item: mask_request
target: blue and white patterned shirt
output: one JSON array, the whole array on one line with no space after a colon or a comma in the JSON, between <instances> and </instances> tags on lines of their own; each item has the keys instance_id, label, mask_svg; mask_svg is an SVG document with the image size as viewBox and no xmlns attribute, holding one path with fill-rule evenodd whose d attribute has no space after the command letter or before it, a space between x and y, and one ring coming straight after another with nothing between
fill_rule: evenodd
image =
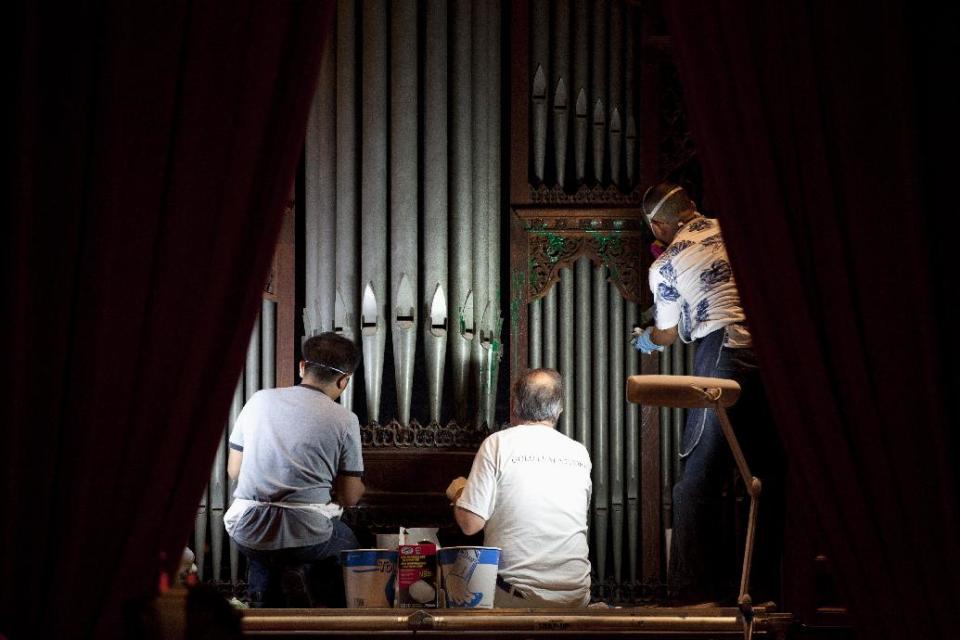
<instances>
[{"instance_id":1,"label":"blue and white patterned shirt","mask_svg":"<svg viewBox=\"0 0 960 640\"><path fill-rule=\"evenodd\" d=\"M745 325L745 317L717 220L699 216L689 221L679 229L672 243L652 264L649 271L649 282L656 307L656 328L664 330L677 326L681 341L688 343L703 337L718 329L727 327L727 334L724 345L733 348L751 347L751 337Z\"/></svg>"}]
</instances>

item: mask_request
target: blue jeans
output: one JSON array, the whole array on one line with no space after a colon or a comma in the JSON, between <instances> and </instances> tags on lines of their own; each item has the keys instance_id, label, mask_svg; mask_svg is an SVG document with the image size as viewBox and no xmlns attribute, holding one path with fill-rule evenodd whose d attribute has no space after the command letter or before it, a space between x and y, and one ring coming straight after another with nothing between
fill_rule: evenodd
<instances>
[{"instance_id":1,"label":"blue jeans","mask_svg":"<svg viewBox=\"0 0 960 640\"><path fill-rule=\"evenodd\" d=\"M279 606L279 583L283 570L289 568L304 568L311 594L328 606L345 606L341 569L339 562L340 551L357 548L358 542L353 531L338 518L332 520L333 530L330 540L315 545L271 550L258 550L239 545L239 549L248 560L248 594L251 599L262 599L272 606Z\"/></svg>"},{"instance_id":2,"label":"blue jeans","mask_svg":"<svg viewBox=\"0 0 960 640\"><path fill-rule=\"evenodd\" d=\"M726 600L738 593L740 576L738 558L742 557L742 531L738 541L733 537L730 517L724 517L723 489L735 470L735 462L721 430L718 417L713 409L695 409L688 412L681 443L682 469L680 479L673 489L673 529L668 584L671 594L682 600ZM779 598L779 569L782 546L784 484L786 463L767 402L758 366L752 349L723 348L725 332L722 328L697 341L693 375L734 379L741 385L741 397L727 412L751 472L761 480L762 488L750 592L755 602Z\"/></svg>"}]
</instances>

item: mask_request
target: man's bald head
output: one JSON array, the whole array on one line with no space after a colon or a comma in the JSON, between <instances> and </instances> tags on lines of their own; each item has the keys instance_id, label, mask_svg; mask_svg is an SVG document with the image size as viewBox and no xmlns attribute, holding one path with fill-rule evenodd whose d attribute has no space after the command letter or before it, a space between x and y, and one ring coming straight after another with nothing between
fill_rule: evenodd
<instances>
[{"instance_id":1,"label":"man's bald head","mask_svg":"<svg viewBox=\"0 0 960 640\"><path fill-rule=\"evenodd\" d=\"M526 371L517 378L512 387L512 393L514 401L514 412L517 419L524 423L537 422L545 422L555 425L562 410L563 396L562 380L558 372L552 369L541 368Z\"/></svg>"}]
</instances>

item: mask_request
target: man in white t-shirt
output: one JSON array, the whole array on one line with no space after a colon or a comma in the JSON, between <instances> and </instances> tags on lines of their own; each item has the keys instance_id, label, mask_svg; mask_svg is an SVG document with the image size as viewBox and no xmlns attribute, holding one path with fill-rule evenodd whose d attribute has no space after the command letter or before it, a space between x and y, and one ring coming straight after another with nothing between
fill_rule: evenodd
<instances>
[{"instance_id":1,"label":"man in white t-shirt","mask_svg":"<svg viewBox=\"0 0 960 640\"><path fill-rule=\"evenodd\" d=\"M513 385L514 426L491 435L483 442L478 450L468 479L458 478L452 482L447 495L455 501L454 516L460 527L467 536L484 530L484 545L501 548L495 607L576 607L589 605L591 565L588 556L588 511L591 495L591 460L584 446L554 429L562 409L563 391L560 375L552 369L537 369L524 373Z\"/></svg>"}]
</instances>

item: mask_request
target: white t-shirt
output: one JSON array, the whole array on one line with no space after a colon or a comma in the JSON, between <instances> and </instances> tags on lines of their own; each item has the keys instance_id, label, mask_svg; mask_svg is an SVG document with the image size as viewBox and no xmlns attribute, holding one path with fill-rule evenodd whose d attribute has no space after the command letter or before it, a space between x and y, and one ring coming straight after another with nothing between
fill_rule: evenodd
<instances>
[{"instance_id":1,"label":"white t-shirt","mask_svg":"<svg viewBox=\"0 0 960 640\"><path fill-rule=\"evenodd\" d=\"M538 425L518 425L493 434L484 440L477 452L467 483L457 505L485 519L484 544L501 548L499 575L522 593L563 606L586 606L590 599L590 568L588 541L588 515L592 486L590 457L584 446L549 427Z\"/></svg>"},{"instance_id":2,"label":"white t-shirt","mask_svg":"<svg viewBox=\"0 0 960 640\"><path fill-rule=\"evenodd\" d=\"M677 326L680 339L687 344L719 329L726 328L725 346L732 348L751 347L751 338L745 323L745 318L718 222L711 218L697 217L686 223L677 233L672 243L651 265L649 271L649 282L656 307L655 327L663 330Z\"/></svg>"}]
</instances>

